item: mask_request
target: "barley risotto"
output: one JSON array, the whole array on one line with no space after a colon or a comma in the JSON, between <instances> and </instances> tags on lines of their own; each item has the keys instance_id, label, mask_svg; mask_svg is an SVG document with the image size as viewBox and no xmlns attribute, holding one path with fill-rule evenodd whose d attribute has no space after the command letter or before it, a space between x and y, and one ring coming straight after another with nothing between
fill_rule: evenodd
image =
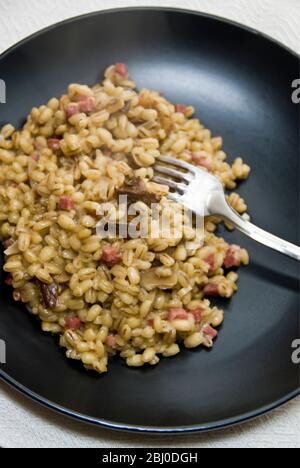
<instances>
[{"instance_id":1,"label":"barley risotto","mask_svg":"<svg viewBox=\"0 0 300 468\"><path fill-rule=\"evenodd\" d=\"M156 365L161 356L170 357L180 352L179 344L192 348L202 345L210 348L218 333L216 329L223 321L223 311L211 304L209 296L231 297L237 289L238 274L233 269L249 262L247 250L230 244L214 233L220 220L215 216L204 220L204 242L193 249L187 249L187 243L196 239L196 227L173 226L178 235L138 238L100 238L96 231L100 216L98 210L101 203L110 202L118 208L119 195L127 195L130 201L152 216L151 203L156 202L163 213L173 220L182 207L168 200L168 188L152 182L154 162L159 155L169 155L200 166L216 175L227 190L235 189L238 180L247 179L250 169L239 156L231 165L227 163L221 137L214 137L193 115L194 107L181 104L172 104L160 93L146 89L137 90L134 82L130 80L126 64L118 63L106 69L103 82L92 87L72 83L61 99L53 98L45 105L32 109L23 128L19 132L9 123L0 131L0 234L5 250L6 283L13 287L14 300L24 302L33 314L40 318L43 331L59 335L59 344L64 347L68 358L81 360L85 367L101 373L107 371L109 357L117 353L131 366ZM235 210L247 217L245 201L236 193L231 191L227 200Z\"/></svg>"}]
</instances>

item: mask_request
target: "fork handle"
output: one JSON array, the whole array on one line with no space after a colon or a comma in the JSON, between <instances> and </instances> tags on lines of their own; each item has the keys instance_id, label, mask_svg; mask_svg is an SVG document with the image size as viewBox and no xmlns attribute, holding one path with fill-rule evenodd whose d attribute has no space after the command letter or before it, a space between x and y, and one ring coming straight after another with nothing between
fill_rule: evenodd
<instances>
[{"instance_id":1,"label":"fork handle","mask_svg":"<svg viewBox=\"0 0 300 468\"><path fill-rule=\"evenodd\" d=\"M266 231L245 220L234 210L230 207L226 200L220 200L220 194L215 194L210 199L208 204L209 206L209 211L213 214L217 214L232 224L239 230L251 238L281 253L300 261L300 247L269 233Z\"/></svg>"}]
</instances>

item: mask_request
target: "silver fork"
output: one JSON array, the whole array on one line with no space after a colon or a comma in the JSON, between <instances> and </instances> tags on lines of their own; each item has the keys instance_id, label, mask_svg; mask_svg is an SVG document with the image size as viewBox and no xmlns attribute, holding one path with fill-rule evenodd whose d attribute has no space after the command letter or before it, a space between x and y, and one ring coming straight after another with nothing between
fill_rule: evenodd
<instances>
[{"instance_id":1,"label":"silver fork","mask_svg":"<svg viewBox=\"0 0 300 468\"><path fill-rule=\"evenodd\" d=\"M217 177L197 167L180 160L167 156L158 157L156 162L163 163L163 165L156 163L154 167L154 172L168 177L163 177L160 175L155 175L153 181L167 186L174 191L169 193L169 198L174 201L181 204L196 214L201 216L216 215L229 222L239 230L253 239L286 255L300 261L300 247L269 233L245 220L234 210L229 205L226 200L223 187L221 183Z\"/></svg>"}]
</instances>

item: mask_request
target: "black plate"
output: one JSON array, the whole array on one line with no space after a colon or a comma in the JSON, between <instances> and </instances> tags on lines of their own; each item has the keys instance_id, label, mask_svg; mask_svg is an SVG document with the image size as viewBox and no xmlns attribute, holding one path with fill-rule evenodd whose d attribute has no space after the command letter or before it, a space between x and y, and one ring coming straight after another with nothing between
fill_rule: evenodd
<instances>
[{"instance_id":1,"label":"black plate","mask_svg":"<svg viewBox=\"0 0 300 468\"><path fill-rule=\"evenodd\" d=\"M241 185L240 192L246 199L254 221L262 227L295 243L299 240L299 188L298 184L299 168L298 145L299 132L298 107L291 100L291 83L299 74L299 58L282 46L255 32L217 18L181 11L158 9L129 9L94 14L73 19L44 30L17 45L0 57L0 75L7 83L7 104L0 107L0 124L10 121L19 125L32 106L43 103L50 97L62 94L70 82L94 83L107 65L116 62L126 62L138 86L160 90L172 101L194 104L198 115L213 132L224 137L225 150L232 156L242 155L252 167L251 179ZM129 369L118 358L111 361L109 373L102 376L82 370L81 365L66 359L52 337L42 333L37 322L25 310L11 299L11 290L1 284L0 337L7 342L7 364L1 366L1 377L29 396L51 408L85 421L112 428L146 431L172 432L205 430L223 427L258 415L294 397L299 391L299 368L291 362L291 343L299 334L298 297L298 266L296 262L259 245L236 232L225 236L249 249L252 264L240 271L239 291L230 301L224 302L226 313L225 323L213 350L183 351L178 357L163 360L156 368Z\"/></svg>"}]
</instances>

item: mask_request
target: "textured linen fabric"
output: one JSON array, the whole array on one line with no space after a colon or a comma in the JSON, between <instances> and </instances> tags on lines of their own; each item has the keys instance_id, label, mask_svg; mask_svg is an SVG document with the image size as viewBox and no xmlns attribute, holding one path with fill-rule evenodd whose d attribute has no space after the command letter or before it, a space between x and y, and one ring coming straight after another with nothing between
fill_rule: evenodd
<instances>
[{"instance_id":1,"label":"textured linen fabric","mask_svg":"<svg viewBox=\"0 0 300 468\"><path fill-rule=\"evenodd\" d=\"M97 448L116 447L206 447L211 448L220 447L261 447L276 448L283 447L300 448L300 396L282 407L253 421L221 431L211 433L172 437L152 436L114 432L82 424L54 413L27 399L0 381L0 447L20 447L93 447ZM259 30L275 38L300 54L300 0L164 0L149 1L136 0L0 0L0 53L21 39L44 27L70 17L102 9L131 6L173 6L205 12L228 18Z\"/></svg>"}]
</instances>

